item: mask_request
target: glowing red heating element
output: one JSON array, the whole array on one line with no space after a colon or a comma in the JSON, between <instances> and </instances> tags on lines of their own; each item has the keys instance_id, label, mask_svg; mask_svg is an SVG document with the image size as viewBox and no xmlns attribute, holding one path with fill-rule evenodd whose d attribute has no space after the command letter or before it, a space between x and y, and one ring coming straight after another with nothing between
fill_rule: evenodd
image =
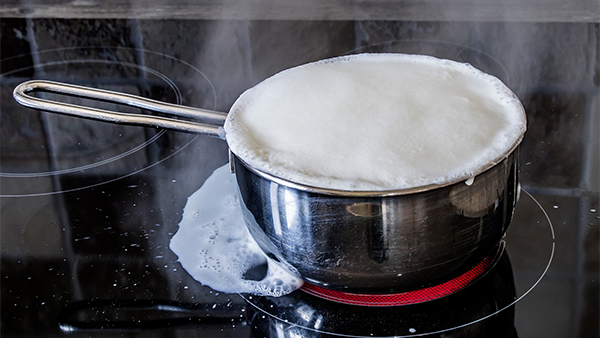
<instances>
[{"instance_id":1,"label":"glowing red heating element","mask_svg":"<svg viewBox=\"0 0 600 338\"><path fill-rule=\"evenodd\" d=\"M496 254L492 254L477 265L468 271L459 276L441 284L417 290L400 293L386 294L359 294L330 290L306 283L305 282L300 290L321 298L341 303L348 304L366 306L394 306L414 304L437 299L451 294L467 286L488 269L493 262Z\"/></svg>"}]
</instances>

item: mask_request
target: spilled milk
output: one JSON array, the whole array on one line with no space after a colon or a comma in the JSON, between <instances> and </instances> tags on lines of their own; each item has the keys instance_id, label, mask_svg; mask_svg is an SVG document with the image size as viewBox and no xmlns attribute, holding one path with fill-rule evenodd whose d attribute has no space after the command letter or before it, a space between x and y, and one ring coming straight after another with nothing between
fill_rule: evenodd
<instances>
[{"instance_id":1,"label":"spilled milk","mask_svg":"<svg viewBox=\"0 0 600 338\"><path fill-rule=\"evenodd\" d=\"M197 281L217 291L229 293L247 293L266 296L282 296L299 288L303 281L289 272L265 255L246 228L238 195L236 179L229 171L229 167L226 165L214 171L201 188L188 198L178 230L171 240L170 248L177 256L184 269ZM266 276L259 280L248 278L248 271L267 266Z\"/></svg>"}]
</instances>

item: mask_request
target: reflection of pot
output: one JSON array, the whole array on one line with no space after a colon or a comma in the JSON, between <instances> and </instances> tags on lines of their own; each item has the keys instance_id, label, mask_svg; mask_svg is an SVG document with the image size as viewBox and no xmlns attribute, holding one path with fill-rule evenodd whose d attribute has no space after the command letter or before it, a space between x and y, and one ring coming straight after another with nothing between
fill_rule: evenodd
<instances>
[{"instance_id":1,"label":"reflection of pot","mask_svg":"<svg viewBox=\"0 0 600 338\"><path fill-rule=\"evenodd\" d=\"M465 189L465 178L443 185L432 185L401 190L377 191L348 191L317 188L282 179L257 170L233 153L230 161L236 175L241 197L247 212L245 217L249 230L267 254L300 274L305 281L318 286L349 292L387 292L404 291L444 281L463 272L473 264L481 261L498 244L510 221L514 209L517 183L516 141L512 148L487 165L475 178L475 184ZM21 104L34 108L111 122L161 127L213 136L223 136L221 127L227 114L167 104L130 95L40 81L29 81L15 88L15 97ZM202 120L205 124L153 116L117 113L62 104L26 95L33 91L45 91L124 104L175 116Z\"/></svg>"},{"instance_id":2,"label":"reflection of pot","mask_svg":"<svg viewBox=\"0 0 600 338\"><path fill-rule=\"evenodd\" d=\"M509 258L505 252L496 265L477 281L465 288L444 298L424 303L394 307L365 307L340 304L318 298L299 290L282 297L248 297L249 304L225 302L221 303L183 303L179 301L133 299L127 300L107 300L97 299L71 302L56 315L59 326L65 333L80 333L116 330L138 330L175 328L194 326L221 332L236 330L236 325L251 330L249 337L285 337L402 336L472 338L478 337L501 338L517 338L514 328L514 303L516 292Z\"/></svg>"},{"instance_id":3,"label":"reflection of pot","mask_svg":"<svg viewBox=\"0 0 600 338\"><path fill-rule=\"evenodd\" d=\"M516 294L510 261L506 252L496 265L484 277L468 287L448 297L433 301L414 305L386 308L378 308L344 305L320 299L300 291L279 298L265 297L252 297L253 308L249 307L251 321L249 326L253 329L252 336L265 337L290 337L383 336L404 336L465 338L484 337L513 338L517 337L514 327L514 306L510 305L514 300Z\"/></svg>"}]
</instances>

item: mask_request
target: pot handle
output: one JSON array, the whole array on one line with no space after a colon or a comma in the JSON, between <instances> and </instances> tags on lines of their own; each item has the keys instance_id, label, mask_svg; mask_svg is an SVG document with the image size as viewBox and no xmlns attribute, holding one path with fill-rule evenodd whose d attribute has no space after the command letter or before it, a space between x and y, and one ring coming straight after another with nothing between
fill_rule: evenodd
<instances>
[{"instance_id":1,"label":"pot handle","mask_svg":"<svg viewBox=\"0 0 600 338\"><path fill-rule=\"evenodd\" d=\"M227 117L227 113L167 103L129 94L62 83L42 80L32 80L20 84L13 90L13 96L17 102L23 106L44 111L120 124L143 126L150 126L191 133L196 133L225 139L225 133L222 127ZM149 115L117 112L44 99L30 95L33 92L46 92L78 97L129 106L169 115L174 117L164 117ZM182 117L198 121L178 120L177 117Z\"/></svg>"}]
</instances>

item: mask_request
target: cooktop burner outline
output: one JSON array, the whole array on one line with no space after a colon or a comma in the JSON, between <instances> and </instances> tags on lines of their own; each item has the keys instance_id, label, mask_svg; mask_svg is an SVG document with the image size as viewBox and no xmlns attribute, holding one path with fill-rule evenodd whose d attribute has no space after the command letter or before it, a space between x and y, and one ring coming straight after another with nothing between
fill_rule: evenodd
<instances>
[{"instance_id":1,"label":"cooktop burner outline","mask_svg":"<svg viewBox=\"0 0 600 338\"><path fill-rule=\"evenodd\" d=\"M6 77L33 68L35 77L49 78L53 79L58 77L59 81L68 82L76 79L61 78L60 71L57 76L50 75L44 68L71 65L90 65L90 69L97 64L112 66L128 67L141 74L148 74L154 76L160 81L166 83L166 87L171 89L175 97L176 104L183 104L183 96L179 85L167 75L155 69L145 66L143 60L138 64L124 61L101 59L74 59L40 62L38 56L65 51L89 51L103 49L117 51L125 51L150 56L156 56L169 59L187 71L199 74L200 78L204 79L212 96L212 110L217 104L217 96L216 91L212 83L202 71L185 61L166 54L137 48L93 46L95 47L76 47L52 49L14 56L0 60L0 62L4 62L34 55L38 62L30 66L7 70L0 75L0 79L6 82L12 82L18 79L24 81L28 79L24 77L8 78ZM54 159L49 160L50 170L45 170L30 172L0 171L0 177L11 179L33 179L43 177L64 175L94 169L121 160L142 150L166 136L169 131L160 129L156 134L148 136L143 142L134 145L129 149L104 159L90 163L52 170ZM180 146L170 149L171 153L150 163L114 178L93 184L74 188L60 189L53 191L19 193L1 193L0 197L28 197L59 194L99 186L131 176L151 168L171 158L183 150L196 140L199 135L193 135ZM85 78L85 80L100 84L104 83L103 79ZM49 142L47 134L44 138ZM130 80L137 81L136 77Z\"/></svg>"},{"instance_id":2,"label":"cooktop burner outline","mask_svg":"<svg viewBox=\"0 0 600 338\"><path fill-rule=\"evenodd\" d=\"M514 300L498 310L493 312L478 319L441 330L426 332L411 332L407 335L379 336L382 337L416 337L433 335L464 328L484 321L512 307L527 295L542 281L551 265L554 257L556 242L553 224L544 208L532 195L523 189L520 190L541 210L540 218L539 222L545 222L544 226L548 226L551 245L548 260L539 276L530 287L521 294L516 296ZM243 299L255 309L275 320L291 327L296 326L308 331L321 333L333 336L359 338L368 336L338 333L325 331L303 326L299 323L294 323L285 319L280 318L275 314L271 313L268 309L262 307L253 299L260 299L265 297L240 294ZM519 228L519 224L510 224L508 232L516 232L515 228ZM340 306L369 309L373 308L350 305L339 304L335 303ZM509 253L511 245L510 240L506 240L506 253ZM414 305L398 306L397 308L409 308ZM288 297L296 293L302 292L300 289L291 294L283 297ZM521 224L521 228L527 225ZM394 309L394 307L390 307L386 309ZM322 302L329 302L321 299ZM435 300L428 303L435 303ZM464 289L468 290L470 286ZM387 308L378 308L382 310Z\"/></svg>"}]
</instances>

